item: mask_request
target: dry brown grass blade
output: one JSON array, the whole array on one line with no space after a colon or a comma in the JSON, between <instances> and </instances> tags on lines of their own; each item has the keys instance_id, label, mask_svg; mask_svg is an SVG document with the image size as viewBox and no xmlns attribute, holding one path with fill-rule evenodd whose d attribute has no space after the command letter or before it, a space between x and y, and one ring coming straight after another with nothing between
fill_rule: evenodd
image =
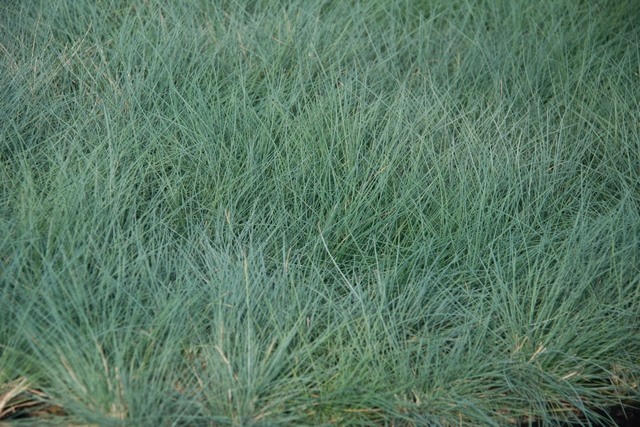
<instances>
[{"instance_id":1,"label":"dry brown grass blade","mask_svg":"<svg viewBox=\"0 0 640 427\"><path fill-rule=\"evenodd\" d=\"M8 415L8 414L13 413L18 409L22 407L29 406L27 401L19 397L29 389L30 385L26 377L23 377L6 383L0 384L0 421Z\"/></svg>"},{"instance_id":2,"label":"dry brown grass blade","mask_svg":"<svg viewBox=\"0 0 640 427\"><path fill-rule=\"evenodd\" d=\"M50 403L47 395L39 389L31 388L32 385L25 376L12 381L6 382L0 384L0 426L4 425L2 422L12 418L14 416L20 416L25 415L25 410L27 410L26 416L32 417L49 416L57 416L66 415L62 407L58 405Z\"/></svg>"}]
</instances>

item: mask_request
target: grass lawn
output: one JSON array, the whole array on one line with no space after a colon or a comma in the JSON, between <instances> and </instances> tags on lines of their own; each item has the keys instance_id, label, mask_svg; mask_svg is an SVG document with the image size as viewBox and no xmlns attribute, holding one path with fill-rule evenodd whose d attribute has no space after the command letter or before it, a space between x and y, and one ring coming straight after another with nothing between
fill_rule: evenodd
<instances>
[{"instance_id":1,"label":"grass lawn","mask_svg":"<svg viewBox=\"0 0 640 427\"><path fill-rule=\"evenodd\" d=\"M119 426L497 426L525 422L596 421L598 409L640 398L640 5L634 0L334 0L38 0L1 2L0 9L0 425Z\"/></svg>"}]
</instances>

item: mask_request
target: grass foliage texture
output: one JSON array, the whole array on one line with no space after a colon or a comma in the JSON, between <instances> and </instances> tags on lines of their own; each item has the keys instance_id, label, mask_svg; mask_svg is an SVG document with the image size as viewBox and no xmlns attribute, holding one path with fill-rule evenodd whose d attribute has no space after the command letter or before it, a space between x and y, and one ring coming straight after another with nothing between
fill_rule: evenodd
<instances>
[{"instance_id":1,"label":"grass foliage texture","mask_svg":"<svg viewBox=\"0 0 640 427\"><path fill-rule=\"evenodd\" d=\"M48 422L102 426L378 425L493 426L537 419L547 426L583 414L595 420L595 409L639 396L640 358L640 12L635 1L473 0L269 1L45 0L2 3L0 23L0 417L9 425L29 422L30 407L55 406Z\"/></svg>"}]
</instances>

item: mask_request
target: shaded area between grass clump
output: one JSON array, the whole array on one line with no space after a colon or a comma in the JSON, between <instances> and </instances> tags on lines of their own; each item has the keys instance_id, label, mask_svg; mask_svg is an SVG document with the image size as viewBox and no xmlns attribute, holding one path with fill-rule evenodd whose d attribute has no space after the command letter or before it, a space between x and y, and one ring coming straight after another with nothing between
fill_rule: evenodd
<instances>
[{"instance_id":1,"label":"shaded area between grass clump","mask_svg":"<svg viewBox=\"0 0 640 427\"><path fill-rule=\"evenodd\" d=\"M633 403L628 403L624 405L614 406L594 411L605 420L601 423L591 420L591 426L598 427L612 425L619 427L632 427L638 425L640 421L640 406L637 402ZM587 419L583 419L579 422L568 423L570 422L559 423L563 427L579 427L585 425ZM521 424L522 427L528 426L535 427L540 427L545 423L536 421L537 422L526 422Z\"/></svg>"}]
</instances>

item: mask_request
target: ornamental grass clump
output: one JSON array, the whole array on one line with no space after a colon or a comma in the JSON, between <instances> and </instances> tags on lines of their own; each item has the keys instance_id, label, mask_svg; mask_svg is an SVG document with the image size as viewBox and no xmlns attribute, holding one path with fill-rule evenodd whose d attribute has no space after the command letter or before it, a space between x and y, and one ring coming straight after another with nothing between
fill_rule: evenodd
<instances>
[{"instance_id":1,"label":"ornamental grass clump","mask_svg":"<svg viewBox=\"0 0 640 427\"><path fill-rule=\"evenodd\" d=\"M638 125L640 12L632 1L557 2L445 1L314 2L113 0L102 2L56 0L2 5L0 17L0 423L115 426L376 425L493 426L532 422L614 423L599 410L640 400L640 129Z\"/></svg>"}]
</instances>

